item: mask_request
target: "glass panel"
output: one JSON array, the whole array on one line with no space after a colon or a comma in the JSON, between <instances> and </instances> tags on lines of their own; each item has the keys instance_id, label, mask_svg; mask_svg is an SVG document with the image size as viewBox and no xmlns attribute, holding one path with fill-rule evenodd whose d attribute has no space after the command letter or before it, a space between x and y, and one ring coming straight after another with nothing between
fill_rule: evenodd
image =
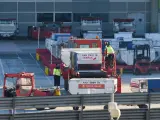
<instances>
[{"instance_id":1,"label":"glass panel","mask_svg":"<svg viewBox=\"0 0 160 120\"><path fill-rule=\"evenodd\" d=\"M53 22L53 13L37 13L37 22Z\"/></svg>"},{"instance_id":2,"label":"glass panel","mask_svg":"<svg viewBox=\"0 0 160 120\"><path fill-rule=\"evenodd\" d=\"M11 20L6 20L8 21L2 20L0 20L0 24L11 24L15 23Z\"/></svg>"},{"instance_id":3,"label":"glass panel","mask_svg":"<svg viewBox=\"0 0 160 120\"><path fill-rule=\"evenodd\" d=\"M80 48L89 48L89 45L80 45Z\"/></svg>"},{"instance_id":4,"label":"glass panel","mask_svg":"<svg viewBox=\"0 0 160 120\"><path fill-rule=\"evenodd\" d=\"M55 21L58 22L71 22L71 13L56 13L55 16Z\"/></svg>"},{"instance_id":5,"label":"glass panel","mask_svg":"<svg viewBox=\"0 0 160 120\"><path fill-rule=\"evenodd\" d=\"M31 79L29 78L21 78L17 80L17 84L23 86L31 86L32 84L31 83Z\"/></svg>"},{"instance_id":6,"label":"glass panel","mask_svg":"<svg viewBox=\"0 0 160 120\"><path fill-rule=\"evenodd\" d=\"M98 47L97 43L92 43L92 48L97 48Z\"/></svg>"},{"instance_id":7,"label":"glass panel","mask_svg":"<svg viewBox=\"0 0 160 120\"><path fill-rule=\"evenodd\" d=\"M80 22L82 17L87 17L91 14L87 13L74 13L73 16L73 21L76 22Z\"/></svg>"}]
</instances>

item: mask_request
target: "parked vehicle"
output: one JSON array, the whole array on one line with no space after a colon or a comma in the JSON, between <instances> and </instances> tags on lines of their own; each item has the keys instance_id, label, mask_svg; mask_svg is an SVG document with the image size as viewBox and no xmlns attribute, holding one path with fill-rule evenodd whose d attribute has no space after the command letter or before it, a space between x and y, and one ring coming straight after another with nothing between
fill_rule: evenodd
<instances>
[{"instance_id":1,"label":"parked vehicle","mask_svg":"<svg viewBox=\"0 0 160 120\"><path fill-rule=\"evenodd\" d=\"M19 32L19 30L17 26L16 19L0 19L0 38L10 38L15 39Z\"/></svg>"},{"instance_id":2,"label":"parked vehicle","mask_svg":"<svg viewBox=\"0 0 160 120\"><path fill-rule=\"evenodd\" d=\"M160 82L160 78L132 78L130 83L131 91L134 93L149 93L156 92L160 92L160 85L159 87ZM140 109L141 108L148 108L148 106L143 104L142 105L138 105Z\"/></svg>"}]
</instances>

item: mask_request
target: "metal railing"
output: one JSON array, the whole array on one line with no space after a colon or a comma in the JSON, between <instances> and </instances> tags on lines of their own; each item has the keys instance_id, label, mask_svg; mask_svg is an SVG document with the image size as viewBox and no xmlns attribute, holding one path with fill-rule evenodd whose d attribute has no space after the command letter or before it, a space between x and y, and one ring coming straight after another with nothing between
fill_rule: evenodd
<instances>
[{"instance_id":1,"label":"metal railing","mask_svg":"<svg viewBox=\"0 0 160 120\"><path fill-rule=\"evenodd\" d=\"M88 106L101 105L107 105L110 101L111 99L110 94L101 94L95 95L91 94L93 95L74 95L56 96L37 97L25 97L7 98L0 98L0 109L22 109L37 108L54 107L58 107L77 106ZM153 103L155 104L160 103L160 93L124 93L122 94L115 94L115 100L118 104L123 105L133 105L148 104Z\"/></svg>"},{"instance_id":2,"label":"metal railing","mask_svg":"<svg viewBox=\"0 0 160 120\"><path fill-rule=\"evenodd\" d=\"M44 112L28 113L14 114L16 115L10 114L0 114L0 119L3 120L109 120L109 114L107 110L92 110L90 111L60 111ZM160 120L160 109L151 109L150 112L150 118L146 117L148 116L148 110L144 109L124 109L122 110L121 111L121 115L120 120Z\"/></svg>"}]
</instances>

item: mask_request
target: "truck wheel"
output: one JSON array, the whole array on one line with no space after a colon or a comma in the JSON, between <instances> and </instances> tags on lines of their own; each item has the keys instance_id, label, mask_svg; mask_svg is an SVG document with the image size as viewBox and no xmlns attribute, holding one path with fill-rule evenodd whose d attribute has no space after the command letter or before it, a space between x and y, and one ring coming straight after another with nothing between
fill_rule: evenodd
<instances>
[{"instance_id":1,"label":"truck wheel","mask_svg":"<svg viewBox=\"0 0 160 120\"><path fill-rule=\"evenodd\" d=\"M141 109L148 109L148 106L144 104L140 105L137 106Z\"/></svg>"},{"instance_id":2,"label":"truck wheel","mask_svg":"<svg viewBox=\"0 0 160 120\"><path fill-rule=\"evenodd\" d=\"M104 108L104 110L108 110L108 105L105 105Z\"/></svg>"},{"instance_id":3,"label":"truck wheel","mask_svg":"<svg viewBox=\"0 0 160 120\"><path fill-rule=\"evenodd\" d=\"M73 110L77 110L75 111L79 110L79 107L75 107L74 105Z\"/></svg>"},{"instance_id":4,"label":"truck wheel","mask_svg":"<svg viewBox=\"0 0 160 120\"><path fill-rule=\"evenodd\" d=\"M38 110L45 110L45 108L35 108Z\"/></svg>"}]
</instances>

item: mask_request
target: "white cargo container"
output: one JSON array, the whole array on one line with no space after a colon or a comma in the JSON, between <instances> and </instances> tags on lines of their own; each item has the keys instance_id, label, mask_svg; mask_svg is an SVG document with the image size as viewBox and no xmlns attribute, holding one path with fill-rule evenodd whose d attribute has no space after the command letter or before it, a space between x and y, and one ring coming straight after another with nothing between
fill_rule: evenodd
<instances>
[{"instance_id":1,"label":"white cargo container","mask_svg":"<svg viewBox=\"0 0 160 120\"><path fill-rule=\"evenodd\" d=\"M114 36L115 39L119 38L123 38L124 42L126 39L128 42L128 39L133 40L131 39L132 37L133 32L118 32L120 33L115 33Z\"/></svg>"},{"instance_id":2,"label":"white cargo container","mask_svg":"<svg viewBox=\"0 0 160 120\"><path fill-rule=\"evenodd\" d=\"M85 33L83 33L83 38L88 39L95 39L97 35L101 40L102 36L102 31L88 31Z\"/></svg>"},{"instance_id":3,"label":"white cargo container","mask_svg":"<svg viewBox=\"0 0 160 120\"><path fill-rule=\"evenodd\" d=\"M74 51L78 51L82 53L90 52L99 54L99 56L100 58L98 59L102 59L102 55L101 51L103 51L99 48L64 48L61 50L60 57L62 61L66 66L70 66L70 52ZM85 61L86 63L86 60Z\"/></svg>"},{"instance_id":4,"label":"white cargo container","mask_svg":"<svg viewBox=\"0 0 160 120\"><path fill-rule=\"evenodd\" d=\"M100 50L98 51L87 50L85 51L75 51L75 53L77 56L77 64L102 64L102 54Z\"/></svg>"},{"instance_id":5,"label":"white cargo container","mask_svg":"<svg viewBox=\"0 0 160 120\"><path fill-rule=\"evenodd\" d=\"M117 79L113 78L73 78L69 80L69 91L72 95L77 94L98 94L111 93L115 93L113 92L117 91Z\"/></svg>"}]
</instances>

